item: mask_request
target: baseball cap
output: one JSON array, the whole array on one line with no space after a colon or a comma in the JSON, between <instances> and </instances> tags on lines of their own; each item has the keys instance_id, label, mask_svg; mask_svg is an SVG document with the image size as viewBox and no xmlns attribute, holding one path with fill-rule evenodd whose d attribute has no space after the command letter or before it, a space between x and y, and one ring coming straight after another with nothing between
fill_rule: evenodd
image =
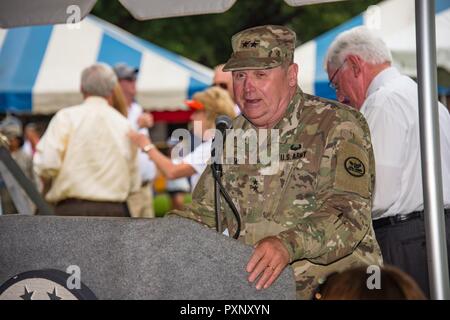
<instances>
[{"instance_id":1,"label":"baseball cap","mask_svg":"<svg viewBox=\"0 0 450 320\"><path fill-rule=\"evenodd\" d=\"M136 80L137 76L138 71L139 73L139 68L137 68L129 66L125 63L119 63L115 65L113 69L118 79L121 80L125 79L126 80Z\"/></svg>"},{"instance_id":2,"label":"baseball cap","mask_svg":"<svg viewBox=\"0 0 450 320\"><path fill-rule=\"evenodd\" d=\"M204 110L205 108L203 103L197 100L185 100L185 102L184 102L191 110L196 111Z\"/></svg>"},{"instance_id":3,"label":"baseball cap","mask_svg":"<svg viewBox=\"0 0 450 320\"><path fill-rule=\"evenodd\" d=\"M296 36L295 32L288 28L283 26L271 25L265 25L246 29L234 35L231 40L233 50L233 54L223 68L223 71L229 71L255 69L269 69L279 66L286 61L293 61L293 56L295 48Z\"/></svg>"}]
</instances>

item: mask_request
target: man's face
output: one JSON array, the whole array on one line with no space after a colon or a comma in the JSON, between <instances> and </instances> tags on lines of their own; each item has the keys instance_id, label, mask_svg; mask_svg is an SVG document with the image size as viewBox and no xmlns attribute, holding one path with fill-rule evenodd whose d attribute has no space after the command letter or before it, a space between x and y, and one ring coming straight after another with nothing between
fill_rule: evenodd
<instances>
[{"instance_id":1,"label":"man's face","mask_svg":"<svg viewBox=\"0 0 450 320\"><path fill-rule=\"evenodd\" d=\"M21 142L19 137L15 136L10 136L8 137L9 143L9 149L12 153L13 152L19 149L20 147Z\"/></svg>"},{"instance_id":2,"label":"man's face","mask_svg":"<svg viewBox=\"0 0 450 320\"><path fill-rule=\"evenodd\" d=\"M328 78L332 81L336 91L337 100L342 103L348 104L358 110L361 108L364 102L367 88L365 87L362 70L362 66L358 65L358 61L354 61L353 59L346 58L340 67L333 68L329 63L327 67Z\"/></svg>"},{"instance_id":3,"label":"man's face","mask_svg":"<svg viewBox=\"0 0 450 320\"><path fill-rule=\"evenodd\" d=\"M121 79L119 82L129 105L133 102L136 95L136 80L126 79Z\"/></svg>"},{"instance_id":4,"label":"man's face","mask_svg":"<svg viewBox=\"0 0 450 320\"><path fill-rule=\"evenodd\" d=\"M234 100L233 83L232 76L231 72L224 72L216 68L215 71L213 81L213 85L219 86L228 91L232 99Z\"/></svg>"},{"instance_id":5,"label":"man's face","mask_svg":"<svg viewBox=\"0 0 450 320\"><path fill-rule=\"evenodd\" d=\"M236 102L239 106L242 112L255 126L260 127L271 128L282 118L295 91L297 84L297 72L298 68L296 64L292 64L287 68L280 66L275 68L262 70L249 70L233 71L233 83Z\"/></svg>"}]
</instances>

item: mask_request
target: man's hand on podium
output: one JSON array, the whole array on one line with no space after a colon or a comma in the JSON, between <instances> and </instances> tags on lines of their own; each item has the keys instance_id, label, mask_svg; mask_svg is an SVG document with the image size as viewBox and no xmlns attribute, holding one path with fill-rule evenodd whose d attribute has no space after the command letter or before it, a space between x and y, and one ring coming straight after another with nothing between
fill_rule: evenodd
<instances>
[{"instance_id":1,"label":"man's hand on podium","mask_svg":"<svg viewBox=\"0 0 450 320\"><path fill-rule=\"evenodd\" d=\"M253 282L260 276L259 280L256 285L256 289L259 290L262 288L266 289L275 281L289 262L289 253L285 246L278 238L272 237L267 237L258 242L245 270L250 273L248 280L249 282Z\"/></svg>"}]
</instances>

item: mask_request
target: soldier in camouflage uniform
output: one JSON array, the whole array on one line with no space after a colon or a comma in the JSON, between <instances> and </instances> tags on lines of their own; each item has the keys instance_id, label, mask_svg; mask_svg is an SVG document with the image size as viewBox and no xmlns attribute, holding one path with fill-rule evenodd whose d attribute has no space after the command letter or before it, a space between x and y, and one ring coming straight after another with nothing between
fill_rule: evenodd
<instances>
[{"instance_id":1,"label":"soldier in camouflage uniform","mask_svg":"<svg viewBox=\"0 0 450 320\"><path fill-rule=\"evenodd\" d=\"M235 158L242 145L224 151L223 181L240 214L242 227L239 240L256 248L246 268L250 282L257 280L256 289L269 287L288 264L294 269L297 287L297 299L309 299L317 286L330 273L361 265L381 265L382 260L371 222L371 208L374 183L374 160L368 126L360 113L342 104L303 93L297 85L298 66L292 62L295 45L295 33L286 27L276 26L261 26L242 31L232 38L233 54L223 71L232 71L236 99L243 113L233 121L233 128L239 128L246 132L256 131L258 151L250 139L244 139L244 147L248 150L243 159ZM193 194L193 203L184 211L171 212L197 221L210 227L215 227L213 180L209 167L201 177ZM254 163L249 159L264 148L272 150L271 137L257 134L266 129L276 129L279 134L277 161L265 164L260 161ZM229 207L222 201L223 223L232 235L236 230L236 221ZM233 140L228 134L227 141Z\"/></svg>"}]
</instances>

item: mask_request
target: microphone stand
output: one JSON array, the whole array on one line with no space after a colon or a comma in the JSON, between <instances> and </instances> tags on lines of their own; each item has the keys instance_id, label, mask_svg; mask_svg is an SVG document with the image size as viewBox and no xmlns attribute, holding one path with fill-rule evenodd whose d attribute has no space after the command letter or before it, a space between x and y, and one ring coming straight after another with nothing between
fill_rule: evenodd
<instances>
[{"instance_id":1,"label":"microphone stand","mask_svg":"<svg viewBox=\"0 0 450 320\"><path fill-rule=\"evenodd\" d=\"M226 116L219 116L216 122L216 136L212 142L211 153L211 170L214 180L214 201L215 213L216 231L222 234L222 221L220 213L220 199L222 195L236 219L237 225L235 234L233 236L234 239L238 239L240 234L241 226L241 219L238 211L230 196L221 181L223 173L222 170L222 158L223 146L226 136L226 129L231 128L231 120ZM218 145L217 139L217 133L218 131L223 138L222 145Z\"/></svg>"},{"instance_id":2,"label":"microphone stand","mask_svg":"<svg viewBox=\"0 0 450 320\"><path fill-rule=\"evenodd\" d=\"M222 170L222 165L214 161L211 165L212 174L215 181L214 189L215 192L214 196L215 196L214 204L215 202L215 209L216 229L218 232L222 232L222 221L220 215L220 195L224 196L224 199L230 208L235 217L237 224L236 232L233 236L234 239L238 239L240 234L241 226L241 219L239 213L230 196L224 187L221 182Z\"/></svg>"},{"instance_id":3,"label":"microphone stand","mask_svg":"<svg viewBox=\"0 0 450 320\"><path fill-rule=\"evenodd\" d=\"M222 232L222 220L220 216L220 188L219 181L222 177L223 173L222 169L222 165L220 160L221 156L221 149L217 147L215 143L217 139L214 139L212 143L212 153L211 158L213 161L211 165L211 170L213 171L214 183L214 203L215 213L216 231L220 233Z\"/></svg>"},{"instance_id":4,"label":"microphone stand","mask_svg":"<svg viewBox=\"0 0 450 320\"><path fill-rule=\"evenodd\" d=\"M215 178L214 180L214 191L215 197L214 201L215 209L216 228L217 232L221 233L222 231L222 221L220 215L220 188L219 183ZM215 174L220 180L222 176L222 164L214 163L212 165L212 171L213 169Z\"/></svg>"}]
</instances>

